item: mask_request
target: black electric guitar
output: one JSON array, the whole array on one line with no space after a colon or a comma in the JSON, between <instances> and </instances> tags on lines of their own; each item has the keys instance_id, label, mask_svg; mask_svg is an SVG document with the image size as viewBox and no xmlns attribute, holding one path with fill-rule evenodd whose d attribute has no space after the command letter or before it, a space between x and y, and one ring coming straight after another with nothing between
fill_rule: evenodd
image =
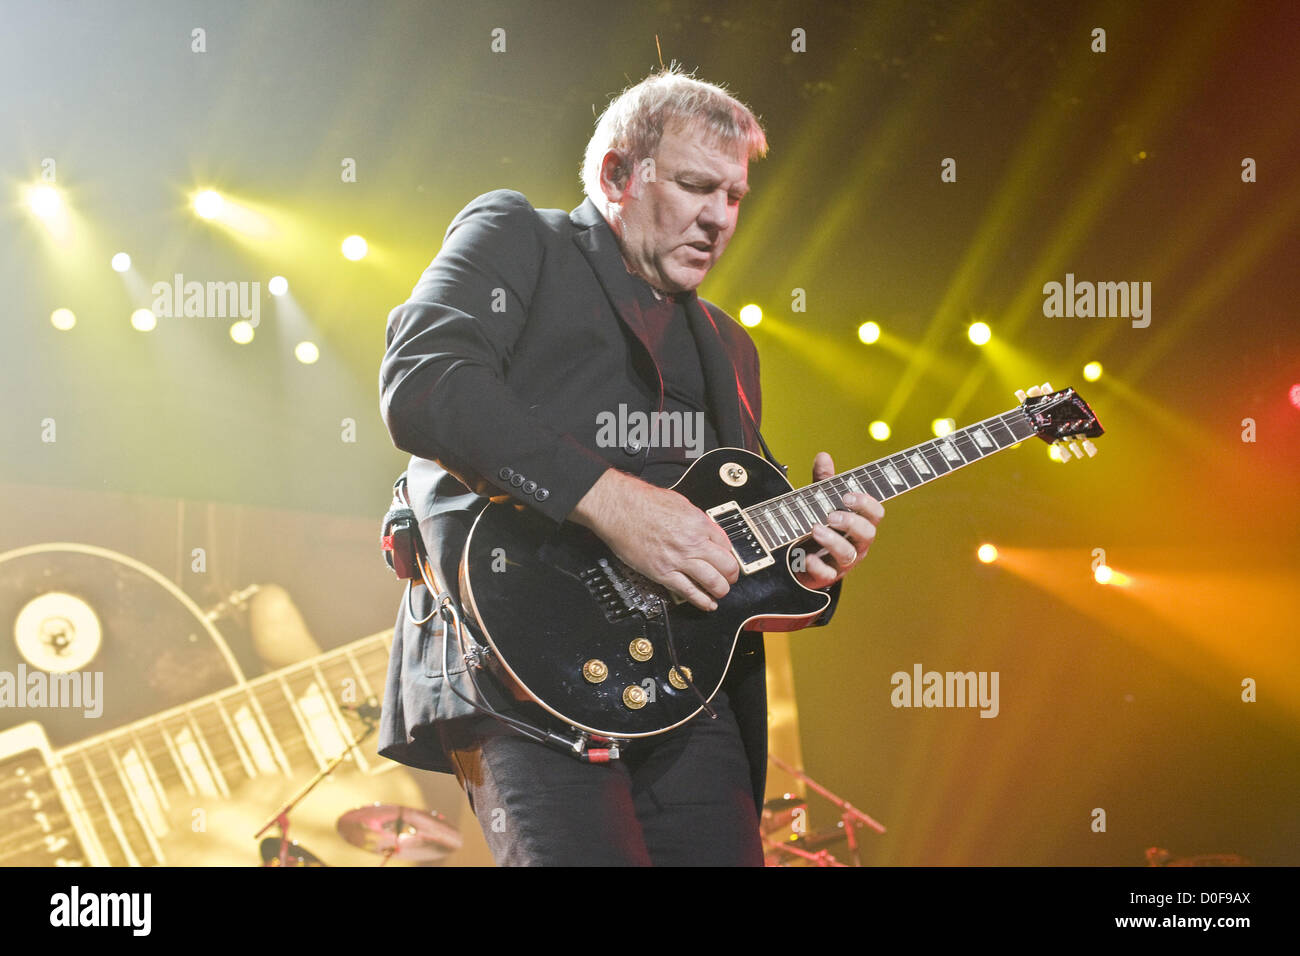
<instances>
[{"instance_id":1,"label":"black electric guitar","mask_svg":"<svg viewBox=\"0 0 1300 956\"><path fill-rule=\"evenodd\" d=\"M1096 453L1089 440L1103 431L1091 409L1071 388L1055 392L1031 388L1018 408L795 491L779 470L753 452L723 447L700 456L672 488L705 512L727 533L743 572L713 612L703 612L624 564L590 530L568 522L558 528L528 508L508 502L488 504L476 519L465 546L460 575L462 597L470 629L486 642L522 692L574 727L600 737L626 739L659 734L690 720L721 687L741 630L776 631L804 628L818 617L831 601L827 593L802 586L791 567L803 558L797 546L841 504L842 494L866 492L882 502L1031 437L1060 444L1064 458Z\"/></svg>"}]
</instances>

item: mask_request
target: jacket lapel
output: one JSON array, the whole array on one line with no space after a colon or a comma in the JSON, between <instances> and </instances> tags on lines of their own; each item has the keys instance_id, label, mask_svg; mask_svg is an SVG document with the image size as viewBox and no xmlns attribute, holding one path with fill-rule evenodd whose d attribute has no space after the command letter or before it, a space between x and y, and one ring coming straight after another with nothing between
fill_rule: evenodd
<instances>
[{"instance_id":1,"label":"jacket lapel","mask_svg":"<svg viewBox=\"0 0 1300 956\"><path fill-rule=\"evenodd\" d=\"M737 372L712 318L699 301L698 297L693 291L685 302L685 310L697 344L706 385L706 392L721 446L746 448L737 385Z\"/></svg>"},{"instance_id":2,"label":"jacket lapel","mask_svg":"<svg viewBox=\"0 0 1300 956\"><path fill-rule=\"evenodd\" d=\"M588 199L570 214L571 221L580 229L574 236L574 241L585 257L619 318L634 335L653 364L653 351L645 328L641 321L633 278L626 268L616 237L592 202ZM659 390L659 400L662 405L662 376L654 384Z\"/></svg>"},{"instance_id":3,"label":"jacket lapel","mask_svg":"<svg viewBox=\"0 0 1300 956\"><path fill-rule=\"evenodd\" d=\"M653 364L653 353L646 331L641 322L634 279L627 270L615 236L594 204L588 199L570 214L571 221L579 228L573 239L586 258L620 320L632 331ZM684 301L684 308L697 345L706 387L706 393L721 445L745 448L735 367L728 354L718 329L693 291ZM662 406L662 373L659 374L659 399Z\"/></svg>"}]
</instances>

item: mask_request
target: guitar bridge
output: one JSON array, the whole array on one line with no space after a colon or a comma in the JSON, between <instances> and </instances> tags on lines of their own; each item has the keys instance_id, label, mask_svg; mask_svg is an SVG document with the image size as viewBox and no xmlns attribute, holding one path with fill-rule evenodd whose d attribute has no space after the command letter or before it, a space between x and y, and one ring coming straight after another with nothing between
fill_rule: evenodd
<instances>
[{"instance_id":1,"label":"guitar bridge","mask_svg":"<svg viewBox=\"0 0 1300 956\"><path fill-rule=\"evenodd\" d=\"M596 565L580 572L579 577L588 588L593 598L611 623L617 623L637 613L651 620L661 614L660 599L669 599L679 603L679 599L638 572L616 560L601 557Z\"/></svg>"}]
</instances>

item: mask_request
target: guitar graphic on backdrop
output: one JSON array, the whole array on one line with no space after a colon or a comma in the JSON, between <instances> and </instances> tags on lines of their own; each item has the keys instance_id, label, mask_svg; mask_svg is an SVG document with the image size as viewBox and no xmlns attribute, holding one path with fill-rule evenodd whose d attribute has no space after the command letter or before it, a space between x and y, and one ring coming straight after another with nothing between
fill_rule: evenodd
<instances>
[{"instance_id":1,"label":"guitar graphic on backdrop","mask_svg":"<svg viewBox=\"0 0 1300 956\"><path fill-rule=\"evenodd\" d=\"M0 683L10 676L9 691L23 696L0 708L0 866L111 865L257 865L260 845L252 837L271 814L364 729L346 706L382 694L388 663L391 629L251 680L246 678L225 640L187 596L152 568L117 552L82 544L46 544L0 554L0 620L14 621L14 640L0 641ZM344 842L334 828L343 812L374 802L423 806L419 785L401 766L359 746L292 814L290 836L335 865L376 866L377 856ZM97 701L73 694L93 689L95 674L103 690ZM61 694L78 706L52 707ZM45 687L44 700L34 697L37 685Z\"/></svg>"}]
</instances>

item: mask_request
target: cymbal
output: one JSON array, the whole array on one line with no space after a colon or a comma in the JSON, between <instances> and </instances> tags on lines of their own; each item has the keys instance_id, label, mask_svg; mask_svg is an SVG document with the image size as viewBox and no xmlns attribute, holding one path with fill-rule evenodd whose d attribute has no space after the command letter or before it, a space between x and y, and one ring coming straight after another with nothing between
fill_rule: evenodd
<instances>
[{"instance_id":1,"label":"cymbal","mask_svg":"<svg viewBox=\"0 0 1300 956\"><path fill-rule=\"evenodd\" d=\"M338 833L348 842L374 853L388 857L398 857L413 862L433 862L461 848L463 840L457 828L440 813L396 805L376 803L351 810L343 814L337 822Z\"/></svg>"}]
</instances>

